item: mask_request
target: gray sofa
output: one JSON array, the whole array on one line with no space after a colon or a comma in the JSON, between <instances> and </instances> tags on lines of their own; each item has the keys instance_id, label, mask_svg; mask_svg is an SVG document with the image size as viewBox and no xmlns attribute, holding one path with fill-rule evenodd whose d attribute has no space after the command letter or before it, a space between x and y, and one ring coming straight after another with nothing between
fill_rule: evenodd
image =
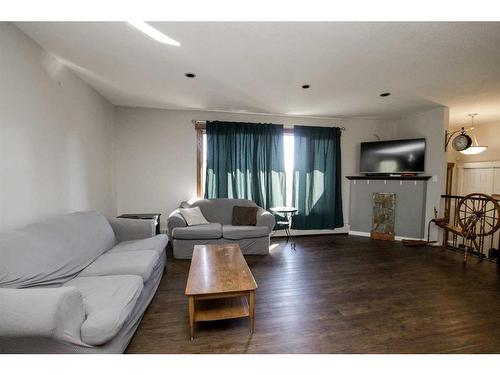
<instances>
[{"instance_id":1,"label":"gray sofa","mask_svg":"<svg viewBox=\"0 0 500 375\"><path fill-rule=\"evenodd\" d=\"M163 273L166 258L165 249L168 239L166 235L155 235L154 221L108 218L97 212L79 212L60 216L40 223L32 224L16 230L0 233L0 353L120 353L124 352L157 288Z\"/></svg>"},{"instance_id":2,"label":"gray sofa","mask_svg":"<svg viewBox=\"0 0 500 375\"><path fill-rule=\"evenodd\" d=\"M191 259L195 244L212 244L235 243L239 244L243 254L248 255L264 255L269 253L270 234L275 224L274 216L263 208L258 207L256 226L231 226L233 206L248 206L257 207L255 203L249 200L239 199L200 199L189 203L183 202L180 207L199 207L205 217L210 224L191 226L187 226L186 222L178 209L171 213L167 222L169 236L172 241L174 257L180 259Z\"/></svg>"}]
</instances>

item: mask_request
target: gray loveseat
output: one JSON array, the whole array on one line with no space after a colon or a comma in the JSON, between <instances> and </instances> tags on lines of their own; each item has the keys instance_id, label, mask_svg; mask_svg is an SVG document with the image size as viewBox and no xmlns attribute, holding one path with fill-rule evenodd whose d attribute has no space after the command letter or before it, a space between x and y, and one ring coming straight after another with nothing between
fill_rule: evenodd
<instances>
[{"instance_id":1,"label":"gray loveseat","mask_svg":"<svg viewBox=\"0 0 500 375\"><path fill-rule=\"evenodd\" d=\"M154 221L108 218L97 212L76 212L0 234L0 353L120 353L124 352L159 284L166 260L165 249L168 240L166 235L155 235Z\"/></svg>"},{"instance_id":2,"label":"gray loveseat","mask_svg":"<svg viewBox=\"0 0 500 375\"><path fill-rule=\"evenodd\" d=\"M190 203L183 202L180 207L199 207L205 217L210 224L191 226L187 226L186 222L178 209L171 213L167 223L169 236L172 241L174 258L191 259L195 244L212 244L235 243L239 244L243 254L248 255L264 255L269 253L270 234L275 224L274 216L263 208L258 207L256 226L231 226L233 206L246 206L257 207L253 201L241 199L200 199Z\"/></svg>"}]
</instances>

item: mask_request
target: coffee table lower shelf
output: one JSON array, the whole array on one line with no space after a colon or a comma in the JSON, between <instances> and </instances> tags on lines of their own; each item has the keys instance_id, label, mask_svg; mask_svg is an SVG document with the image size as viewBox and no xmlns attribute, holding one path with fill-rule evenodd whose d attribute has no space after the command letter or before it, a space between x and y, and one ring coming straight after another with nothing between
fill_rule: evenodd
<instances>
[{"instance_id":1,"label":"coffee table lower shelf","mask_svg":"<svg viewBox=\"0 0 500 375\"><path fill-rule=\"evenodd\" d=\"M195 311L194 318L195 322L221 320L246 317L249 317L249 306L246 297L241 296L239 297L195 300Z\"/></svg>"},{"instance_id":2,"label":"coffee table lower shelf","mask_svg":"<svg viewBox=\"0 0 500 375\"><path fill-rule=\"evenodd\" d=\"M188 296L189 308L190 330L190 338L194 339L194 326L196 322L201 322L249 317L249 323L250 335L254 330L254 307L255 303L254 290L251 291L234 293L230 296L222 297L218 295L206 296Z\"/></svg>"}]
</instances>

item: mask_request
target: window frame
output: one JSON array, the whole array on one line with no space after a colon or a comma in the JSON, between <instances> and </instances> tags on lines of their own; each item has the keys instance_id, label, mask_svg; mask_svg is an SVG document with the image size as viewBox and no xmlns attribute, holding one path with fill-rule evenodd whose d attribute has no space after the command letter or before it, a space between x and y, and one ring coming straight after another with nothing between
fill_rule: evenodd
<instances>
[{"instance_id":1,"label":"window frame","mask_svg":"<svg viewBox=\"0 0 500 375\"><path fill-rule=\"evenodd\" d=\"M196 175L197 173L196 183L197 197L202 198L203 192L203 188L202 184L203 178L203 137L206 133L206 123L200 122L195 122L196 138L196 146L197 150L196 153Z\"/></svg>"}]
</instances>

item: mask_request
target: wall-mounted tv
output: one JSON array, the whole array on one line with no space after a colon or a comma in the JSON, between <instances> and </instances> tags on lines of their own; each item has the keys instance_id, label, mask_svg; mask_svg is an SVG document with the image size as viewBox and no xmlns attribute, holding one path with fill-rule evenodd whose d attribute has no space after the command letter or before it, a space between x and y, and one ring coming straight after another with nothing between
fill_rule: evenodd
<instances>
[{"instance_id":1,"label":"wall-mounted tv","mask_svg":"<svg viewBox=\"0 0 500 375\"><path fill-rule=\"evenodd\" d=\"M410 174L424 173L425 161L425 154L426 142L423 137L418 139L410 139L370 142L365 142L361 143L360 170L360 174L399 174L412 173Z\"/></svg>"}]
</instances>

